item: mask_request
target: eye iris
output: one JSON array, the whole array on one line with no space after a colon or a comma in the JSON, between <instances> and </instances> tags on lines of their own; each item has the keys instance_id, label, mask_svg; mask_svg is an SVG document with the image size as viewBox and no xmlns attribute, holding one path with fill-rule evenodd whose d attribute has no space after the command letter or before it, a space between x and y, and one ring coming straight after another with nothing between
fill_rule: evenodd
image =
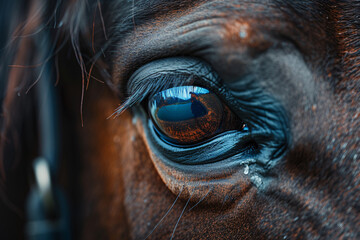
<instances>
[{"instance_id":1,"label":"eye iris","mask_svg":"<svg viewBox=\"0 0 360 240\"><path fill-rule=\"evenodd\" d=\"M183 86L181 87L176 87L165 90L158 93L151 98L149 102L149 110L153 121L161 133L165 135L165 139L171 142L179 144L193 144L209 138L222 131L222 127L228 124L223 124L224 118L231 118L232 116L228 114L229 110L214 93L212 93L207 89L195 86Z\"/></svg>"}]
</instances>

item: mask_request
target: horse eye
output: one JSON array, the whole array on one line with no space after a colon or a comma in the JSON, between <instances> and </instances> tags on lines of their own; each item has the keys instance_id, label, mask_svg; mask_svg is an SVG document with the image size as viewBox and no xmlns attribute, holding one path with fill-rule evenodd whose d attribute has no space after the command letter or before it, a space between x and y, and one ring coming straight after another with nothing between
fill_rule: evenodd
<instances>
[{"instance_id":1,"label":"horse eye","mask_svg":"<svg viewBox=\"0 0 360 240\"><path fill-rule=\"evenodd\" d=\"M189 145L199 143L225 131L234 130L248 131L247 125L240 119L213 93L207 89L196 86L182 86L167 89L156 94L149 99L149 110L151 118L158 133L163 139L171 143L181 145Z\"/></svg>"}]
</instances>

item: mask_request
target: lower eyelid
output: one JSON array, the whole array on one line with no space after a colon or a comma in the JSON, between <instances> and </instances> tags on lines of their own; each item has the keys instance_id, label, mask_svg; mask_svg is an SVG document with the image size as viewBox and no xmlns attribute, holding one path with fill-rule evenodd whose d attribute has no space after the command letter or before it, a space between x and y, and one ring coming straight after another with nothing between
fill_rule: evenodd
<instances>
[{"instance_id":1,"label":"lower eyelid","mask_svg":"<svg viewBox=\"0 0 360 240\"><path fill-rule=\"evenodd\" d=\"M195 165L207 164L221 161L237 154L244 153L249 149L248 145L253 143L252 136L249 132L229 131L218 135L201 144L193 146L186 147L174 145L164 142L157 134L150 120L145 127L147 134L147 138L152 149L157 151L158 155L163 159L167 159L170 161L175 162L180 164Z\"/></svg>"},{"instance_id":2,"label":"lower eyelid","mask_svg":"<svg viewBox=\"0 0 360 240\"><path fill-rule=\"evenodd\" d=\"M138 120L136 126L149 151L151 159L160 176L167 187L176 195L181 194L180 198L184 199L188 199L191 193L193 201L198 201L206 196L206 203L212 204L217 204L223 202L223 195L225 194L234 198L239 198L248 191L252 185L250 179L243 173L247 165L251 165L255 163L252 157L241 156L241 153L226 156L224 160L219 162L219 154L230 146L229 139L235 140L237 133L224 133L222 138L216 138L206 144L208 146L199 146L192 150L188 149L182 149L160 142L154 133L150 121L150 126L147 125L148 122L145 111L139 107L133 107L133 113ZM213 153L214 162L204 162L199 164L188 162L187 165L172 161L175 159L191 160L203 151L202 156L197 159L206 160L206 155ZM233 192L234 187L239 190ZM242 159L242 164L237 160ZM233 144L234 148L236 148L236 144ZM172 155L175 153L177 156ZM165 147L165 149L160 148Z\"/></svg>"}]
</instances>

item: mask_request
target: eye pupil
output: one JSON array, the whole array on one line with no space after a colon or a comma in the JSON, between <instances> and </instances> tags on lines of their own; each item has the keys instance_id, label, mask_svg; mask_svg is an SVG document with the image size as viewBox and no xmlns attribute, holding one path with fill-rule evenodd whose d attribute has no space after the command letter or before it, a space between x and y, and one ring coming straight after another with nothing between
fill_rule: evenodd
<instances>
[{"instance_id":1,"label":"eye pupil","mask_svg":"<svg viewBox=\"0 0 360 240\"><path fill-rule=\"evenodd\" d=\"M190 92L191 96L191 110L193 114L196 118L206 116L208 112L206 108L201 102L196 94L192 92Z\"/></svg>"},{"instance_id":2,"label":"eye pupil","mask_svg":"<svg viewBox=\"0 0 360 240\"><path fill-rule=\"evenodd\" d=\"M222 131L222 126L227 126L222 122L228 121L227 116L233 116L227 112L230 111L215 94L204 88L193 86L183 86L181 87L176 87L165 90L158 93L151 98L149 102L149 109L151 117L161 136L170 142L177 144L193 144L207 139Z\"/></svg>"}]
</instances>

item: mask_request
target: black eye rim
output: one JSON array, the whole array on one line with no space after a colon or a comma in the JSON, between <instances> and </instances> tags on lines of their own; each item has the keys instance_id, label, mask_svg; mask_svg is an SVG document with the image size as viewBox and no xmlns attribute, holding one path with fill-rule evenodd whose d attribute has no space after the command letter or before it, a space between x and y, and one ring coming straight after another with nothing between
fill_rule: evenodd
<instances>
[{"instance_id":1,"label":"black eye rim","mask_svg":"<svg viewBox=\"0 0 360 240\"><path fill-rule=\"evenodd\" d=\"M256 162L268 169L276 164L276 163L285 153L290 143L289 122L285 111L279 103L270 96L264 93L261 88L254 86L253 81L244 78L243 89L246 93L238 96L231 91L223 84L221 79L213 69L208 64L197 58L185 57L174 57L158 60L156 60L154 64L150 63L143 67L154 73L149 79L146 74L140 72L143 68L136 70L137 74L133 75L129 81L128 88L130 96L136 95L136 90L140 98L134 97L128 101L124 108L133 106L160 90L172 86L180 86L191 83L191 84L206 88L214 92L229 108L249 125L254 133L254 140L258 146L262 149L259 153ZM182 158L178 154L183 154L183 156L189 155L176 149L175 153L160 144L152 145L159 150L157 154L162 155L164 151L168 157L162 156L169 159ZM142 87L153 80L153 86L160 82L156 88L146 89L144 95L144 88L139 91L138 87ZM137 78L139 72L144 75L141 79ZM174 79L182 80L173 82ZM191 77L191 81L185 81ZM224 160L220 156L219 161ZM208 162L206 161L199 161L202 163ZM161 68L165 65L165 70ZM186 66L190 67L187 70Z\"/></svg>"}]
</instances>

